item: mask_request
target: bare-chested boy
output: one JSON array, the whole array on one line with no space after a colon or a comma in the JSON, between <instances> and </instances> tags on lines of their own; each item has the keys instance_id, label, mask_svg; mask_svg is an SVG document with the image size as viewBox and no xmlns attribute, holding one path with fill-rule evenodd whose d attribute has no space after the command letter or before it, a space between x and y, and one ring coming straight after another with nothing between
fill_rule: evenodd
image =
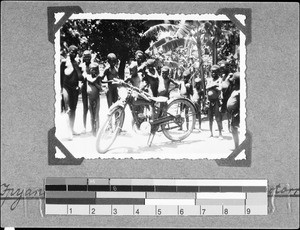
<instances>
[{"instance_id":1,"label":"bare-chested boy","mask_svg":"<svg viewBox=\"0 0 300 230\"><path fill-rule=\"evenodd\" d=\"M171 83L173 83L177 88L178 84L171 78L170 79L169 73L170 75L170 71L169 67L165 66L163 66L161 70L161 75L158 75L159 81L158 92L158 96L164 96L169 98L170 91L169 93L170 82Z\"/></svg>"},{"instance_id":2,"label":"bare-chested boy","mask_svg":"<svg viewBox=\"0 0 300 230\"><path fill-rule=\"evenodd\" d=\"M139 88L141 83L142 79L139 75L137 69L138 67L136 62L132 62L130 66L129 65L129 69L130 77L125 80L125 82L129 82L134 86L138 88Z\"/></svg>"},{"instance_id":3,"label":"bare-chested boy","mask_svg":"<svg viewBox=\"0 0 300 230\"><path fill-rule=\"evenodd\" d=\"M89 109L91 117L91 120L92 132L95 137L99 128L99 118L100 100L99 93L100 95L101 85L101 79L99 75L99 67L97 63L92 63L89 65L90 73L87 77L87 91L89 102Z\"/></svg>"},{"instance_id":4,"label":"bare-chested boy","mask_svg":"<svg viewBox=\"0 0 300 230\"><path fill-rule=\"evenodd\" d=\"M212 76L208 81L206 89L207 89L207 93L209 102L208 116L209 120L209 124L211 135L212 138L213 136L213 119L215 115L215 118L218 126L219 134L219 139L223 139L222 132L222 116L220 111L221 103L221 92L222 86L221 88L222 79L219 75L219 66L217 65L213 65L211 69L211 74Z\"/></svg>"},{"instance_id":5,"label":"bare-chested boy","mask_svg":"<svg viewBox=\"0 0 300 230\"><path fill-rule=\"evenodd\" d=\"M107 81L113 80L115 78L119 78L118 73L118 71L115 66L117 62L117 58L115 54L114 53L110 53L107 57L109 65L104 71L102 78L107 78ZM106 94L107 98L107 102L108 106L109 107L118 100L118 94L117 85L112 84L112 82L109 82L108 85L108 90Z\"/></svg>"},{"instance_id":6,"label":"bare-chested boy","mask_svg":"<svg viewBox=\"0 0 300 230\"><path fill-rule=\"evenodd\" d=\"M88 109L88 103L87 86L87 82L86 75L90 74L89 64L90 65L92 58L92 56L91 51L87 50L86 49L83 53L82 62L80 65L80 66L82 70L83 79L81 89L82 98L83 108L83 122L84 128L82 132L83 133L87 132L86 131L86 125Z\"/></svg>"}]
</instances>

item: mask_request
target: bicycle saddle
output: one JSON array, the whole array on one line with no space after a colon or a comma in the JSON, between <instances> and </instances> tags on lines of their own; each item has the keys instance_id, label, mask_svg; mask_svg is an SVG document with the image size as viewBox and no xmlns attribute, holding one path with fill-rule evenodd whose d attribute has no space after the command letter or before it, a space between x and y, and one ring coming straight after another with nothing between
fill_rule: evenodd
<instances>
[{"instance_id":1,"label":"bicycle saddle","mask_svg":"<svg viewBox=\"0 0 300 230\"><path fill-rule=\"evenodd\" d=\"M156 97L151 97L151 101L152 99L153 101L161 103L166 102L168 101L168 97L160 96Z\"/></svg>"}]
</instances>

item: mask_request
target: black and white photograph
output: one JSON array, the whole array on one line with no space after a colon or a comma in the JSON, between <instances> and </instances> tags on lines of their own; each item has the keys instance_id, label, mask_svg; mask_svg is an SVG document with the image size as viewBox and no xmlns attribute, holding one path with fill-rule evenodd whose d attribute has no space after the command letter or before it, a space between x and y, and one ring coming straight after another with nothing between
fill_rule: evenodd
<instances>
[{"instance_id":1,"label":"black and white photograph","mask_svg":"<svg viewBox=\"0 0 300 230\"><path fill-rule=\"evenodd\" d=\"M151 158L168 159L225 159L245 138L245 103L246 97L245 74L245 35L224 15L152 15L74 14L67 20L56 34L55 45L56 51L55 56L56 72L55 81L56 103L56 135L67 149L77 158L93 159L98 158L120 158L147 159ZM245 15L238 15L239 20L244 23ZM63 157L57 148L56 157ZM57 12L56 17L61 17Z\"/></svg>"},{"instance_id":2,"label":"black and white photograph","mask_svg":"<svg viewBox=\"0 0 300 230\"><path fill-rule=\"evenodd\" d=\"M1 227L10 230L35 227L44 228L184 228L299 229L299 15L299 3L282 2L113 1L1 1Z\"/></svg>"}]
</instances>

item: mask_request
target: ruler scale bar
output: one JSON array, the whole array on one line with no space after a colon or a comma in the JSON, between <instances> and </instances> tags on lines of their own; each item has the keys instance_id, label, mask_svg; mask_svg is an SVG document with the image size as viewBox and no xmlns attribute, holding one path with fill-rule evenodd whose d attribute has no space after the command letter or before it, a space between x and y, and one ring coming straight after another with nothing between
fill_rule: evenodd
<instances>
[{"instance_id":1,"label":"ruler scale bar","mask_svg":"<svg viewBox=\"0 0 300 230\"><path fill-rule=\"evenodd\" d=\"M133 198L99 198L95 199L95 204L120 204L118 205L125 204L136 204L145 205L145 199Z\"/></svg>"},{"instance_id":2,"label":"ruler scale bar","mask_svg":"<svg viewBox=\"0 0 300 230\"><path fill-rule=\"evenodd\" d=\"M91 191L111 191L111 189L109 185L88 185L88 189L86 190Z\"/></svg>"},{"instance_id":3,"label":"ruler scale bar","mask_svg":"<svg viewBox=\"0 0 300 230\"><path fill-rule=\"evenodd\" d=\"M257 187L228 187L224 186L220 187L216 186L211 186L207 187L203 186L124 186L114 185L112 186L106 185L53 185L46 185L46 191L146 191L151 192L155 191L162 192L252 192L256 192L260 193L262 192L266 192L266 187L261 187L263 186Z\"/></svg>"},{"instance_id":4,"label":"ruler scale bar","mask_svg":"<svg viewBox=\"0 0 300 230\"><path fill-rule=\"evenodd\" d=\"M267 180L224 180L214 179L210 180L206 179L128 179L86 178L60 178L51 177L46 179L45 188L46 203L45 208L46 215L120 215L169 216L194 216L217 215L267 215L267 208L268 204L267 193Z\"/></svg>"},{"instance_id":5,"label":"ruler scale bar","mask_svg":"<svg viewBox=\"0 0 300 230\"><path fill-rule=\"evenodd\" d=\"M216 193L210 193L206 192L204 193L196 193L197 199L246 199L246 193L234 193L230 192L220 193L222 192Z\"/></svg>"},{"instance_id":6,"label":"ruler scale bar","mask_svg":"<svg viewBox=\"0 0 300 230\"><path fill-rule=\"evenodd\" d=\"M132 186L132 191L142 191L153 192L155 191L155 187L154 185L152 186L140 186L136 185L138 186Z\"/></svg>"},{"instance_id":7,"label":"ruler scale bar","mask_svg":"<svg viewBox=\"0 0 300 230\"><path fill-rule=\"evenodd\" d=\"M94 185L144 185L148 186L151 185L155 185L176 186L174 185L183 186L236 186L257 187L267 187L267 180L261 179L260 180L242 179L241 180L237 179L231 180L233 179L110 179L90 178L92 179L86 178L71 178L51 177L47 177L46 180L46 185L72 184L77 180L78 184L87 185L85 184Z\"/></svg>"},{"instance_id":8,"label":"ruler scale bar","mask_svg":"<svg viewBox=\"0 0 300 230\"><path fill-rule=\"evenodd\" d=\"M96 198L146 198L146 193L144 192L96 192Z\"/></svg>"},{"instance_id":9,"label":"ruler scale bar","mask_svg":"<svg viewBox=\"0 0 300 230\"><path fill-rule=\"evenodd\" d=\"M266 192L266 187L260 186L244 187L240 186L240 187L234 186L236 187L228 186L171 186L135 186L113 185L46 185L45 188L46 191L146 191L151 192L155 191L160 192L253 192L258 192L256 193Z\"/></svg>"}]
</instances>

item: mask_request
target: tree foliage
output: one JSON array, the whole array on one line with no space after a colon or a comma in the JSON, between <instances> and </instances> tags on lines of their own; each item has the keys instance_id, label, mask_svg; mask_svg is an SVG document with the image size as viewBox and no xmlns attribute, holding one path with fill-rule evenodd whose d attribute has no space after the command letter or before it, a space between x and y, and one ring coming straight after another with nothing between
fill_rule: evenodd
<instances>
[{"instance_id":1,"label":"tree foliage","mask_svg":"<svg viewBox=\"0 0 300 230\"><path fill-rule=\"evenodd\" d=\"M146 21L138 20L86 20L69 20L61 27L61 44L62 50L66 47L73 45L78 46L82 52L87 49L91 50L95 53L99 61L105 61L108 53L115 53L120 61L119 70L120 77L124 77L124 72L125 64L130 58L134 58L134 53L138 50L145 51L149 46L150 38L139 36L147 30L147 28L143 23Z\"/></svg>"},{"instance_id":2,"label":"tree foliage","mask_svg":"<svg viewBox=\"0 0 300 230\"><path fill-rule=\"evenodd\" d=\"M162 66L165 61L177 62L179 66L188 67L194 62L198 62L198 68L200 69L204 66L215 64L222 60L227 60L233 65L233 69L237 69L237 62L235 56L236 50L239 44L239 31L231 21L200 21L190 20L186 21L140 20L86 20L69 20L61 27L61 47L62 51L71 45L75 45L79 47L82 52L87 49L92 50L99 61L105 61L108 53L115 53L120 61L119 66L119 73L122 79L124 75L125 62L133 58L136 50L146 51L149 55L156 58Z\"/></svg>"},{"instance_id":3,"label":"tree foliage","mask_svg":"<svg viewBox=\"0 0 300 230\"><path fill-rule=\"evenodd\" d=\"M222 60L226 60L235 63L233 59L234 55L239 44L239 31L231 21L196 21L190 20L188 21L173 21L174 25L163 24L155 25L149 28L144 34L144 36L155 36L161 40L152 44L147 51L153 55L155 55L155 50L163 52L167 52L171 50L179 54L183 54L182 49L179 53L180 48L186 48L185 57L180 59L180 60L192 58L191 56L195 58L203 65L204 59L206 65L216 64ZM165 33L167 37L160 37L160 31L166 32L169 28L169 34ZM212 61L208 61L210 57Z\"/></svg>"},{"instance_id":4,"label":"tree foliage","mask_svg":"<svg viewBox=\"0 0 300 230\"><path fill-rule=\"evenodd\" d=\"M230 63L231 69L232 72L237 70L239 62L235 59L234 55L239 44L239 32L233 23L226 21L196 21L190 20L188 21L175 21L170 24L162 24L154 25L147 30L143 35L146 36L152 36L159 40L157 43L152 43L147 51L150 55L158 60L160 66L163 65L167 65L173 62L173 66L182 67L191 70L195 73L193 76L198 75L202 80L204 92L206 91L205 75L209 74L209 69L211 65L216 64L220 61L226 61Z\"/></svg>"}]
</instances>

